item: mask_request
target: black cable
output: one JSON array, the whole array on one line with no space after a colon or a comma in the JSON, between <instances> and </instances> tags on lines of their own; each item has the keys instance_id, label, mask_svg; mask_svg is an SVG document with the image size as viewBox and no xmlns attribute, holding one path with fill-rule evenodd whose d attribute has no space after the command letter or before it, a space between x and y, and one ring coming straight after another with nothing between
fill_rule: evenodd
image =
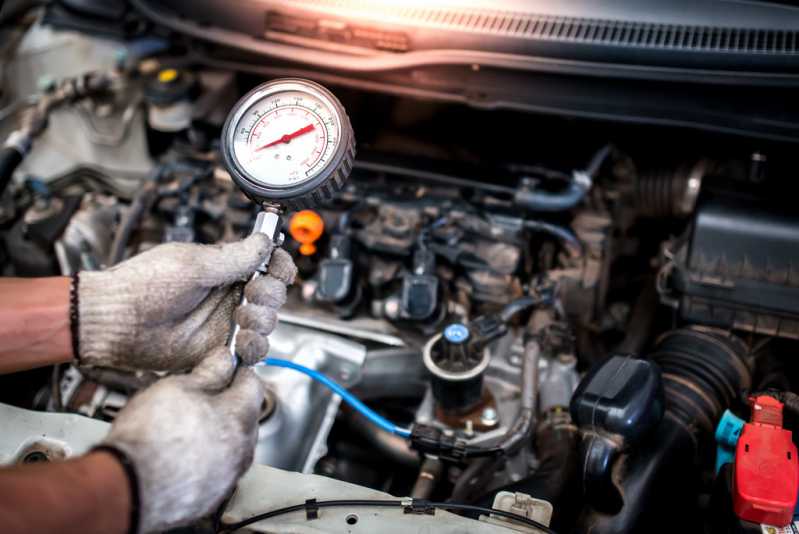
<instances>
[{"instance_id":1,"label":"black cable","mask_svg":"<svg viewBox=\"0 0 799 534\"><path fill-rule=\"evenodd\" d=\"M222 533L231 533L244 527L260 521L287 514L299 511L304 511L309 508L310 503L304 503L302 504L290 506L256 515L232 524L222 524ZM329 501L316 501L311 505L318 508L345 507L401 507L403 503L397 500L331 500Z\"/></svg>"},{"instance_id":2,"label":"black cable","mask_svg":"<svg viewBox=\"0 0 799 534\"><path fill-rule=\"evenodd\" d=\"M524 524L542 531L548 534L557 534L556 531L539 522L515 513L482 506L468 504L452 503L429 503L430 506L447 510L455 510L475 512L486 514L492 514Z\"/></svg>"},{"instance_id":3,"label":"black cable","mask_svg":"<svg viewBox=\"0 0 799 534\"><path fill-rule=\"evenodd\" d=\"M222 524L222 532L231 533L244 527L260 521L295 512L319 508L346 507L387 507L406 508L412 512L423 512L424 510L435 509L466 511L487 514L491 514L515 521L540 530L548 534L558 534L554 530L541 523L518 514L492 508L468 504L437 502L426 501L422 499L400 500L384 500L368 499L366 500L343 500L313 501L287 507L256 515L232 524Z\"/></svg>"}]
</instances>

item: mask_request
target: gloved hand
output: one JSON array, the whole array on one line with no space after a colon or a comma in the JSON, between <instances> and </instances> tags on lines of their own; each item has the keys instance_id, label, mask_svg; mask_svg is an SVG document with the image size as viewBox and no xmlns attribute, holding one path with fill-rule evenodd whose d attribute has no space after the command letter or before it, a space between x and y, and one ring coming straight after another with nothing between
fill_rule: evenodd
<instances>
[{"instance_id":1,"label":"gloved hand","mask_svg":"<svg viewBox=\"0 0 799 534\"><path fill-rule=\"evenodd\" d=\"M77 290L78 306L78 351L81 364L132 369L178 370L191 368L207 354L208 347L224 345L231 330L231 315L240 298L242 283L272 254L267 274L246 284L245 293L249 303L236 311L236 318L241 328L237 338L237 353L247 365L265 356L269 346L267 337L276 324L277 310L286 300L286 285L293 283L296 269L289 254L281 249L275 249L270 239L262 234L255 234L242 241L219 246L173 243L158 246L104 271L80 273Z\"/></svg>"},{"instance_id":2,"label":"gloved hand","mask_svg":"<svg viewBox=\"0 0 799 534\"><path fill-rule=\"evenodd\" d=\"M115 419L108 436L101 445L121 452L130 462L134 476L130 478L139 502L138 516L139 532L153 532L187 524L212 512L231 492L239 478L251 464L257 437L257 425L264 396L262 386L256 374L249 368L240 366L231 382L235 364L226 347L218 347L189 374L171 376L161 380L133 397Z\"/></svg>"}]
</instances>

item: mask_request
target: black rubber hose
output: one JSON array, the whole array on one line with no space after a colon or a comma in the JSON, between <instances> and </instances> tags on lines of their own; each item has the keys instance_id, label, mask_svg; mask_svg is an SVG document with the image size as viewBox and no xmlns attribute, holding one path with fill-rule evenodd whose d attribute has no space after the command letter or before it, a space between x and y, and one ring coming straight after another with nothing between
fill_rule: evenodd
<instances>
[{"instance_id":1,"label":"black rubber hose","mask_svg":"<svg viewBox=\"0 0 799 534\"><path fill-rule=\"evenodd\" d=\"M536 220L526 220L523 225L532 231L546 233L556 238L562 242L564 248L572 258L576 259L582 257L584 252L583 245L571 229L544 221Z\"/></svg>"},{"instance_id":2,"label":"black rubber hose","mask_svg":"<svg viewBox=\"0 0 799 534\"><path fill-rule=\"evenodd\" d=\"M375 425L368 422L363 415L346 407L342 411L343 418L347 422L350 429L368 442L378 452L395 463L410 469L417 469L421 462L419 454L410 448L409 442L401 437L390 433Z\"/></svg>"},{"instance_id":3,"label":"black rubber hose","mask_svg":"<svg viewBox=\"0 0 799 534\"><path fill-rule=\"evenodd\" d=\"M474 502L477 498L484 493L485 484L489 483L493 477L495 472L499 469L502 464L503 460L496 457L481 457L472 461L464 470L455 483L449 500L453 502L463 501L466 502Z\"/></svg>"},{"instance_id":4,"label":"black rubber hose","mask_svg":"<svg viewBox=\"0 0 799 534\"><path fill-rule=\"evenodd\" d=\"M142 220L152 207L157 197L158 192L156 183L151 181L146 183L137 193L129 209L120 223L112 244L108 259L108 265L112 266L120 262L124 259L125 252L131 236Z\"/></svg>"},{"instance_id":5,"label":"black rubber hose","mask_svg":"<svg viewBox=\"0 0 799 534\"><path fill-rule=\"evenodd\" d=\"M429 379L429 374L424 366L421 351L409 348L392 348L369 351L366 357L359 382L353 389L362 400L391 397L420 398L424 395Z\"/></svg>"},{"instance_id":6,"label":"black rubber hose","mask_svg":"<svg viewBox=\"0 0 799 534\"><path fill-rule=\"evenodd\" d=\"M539 212L559 212L569 210L576 206L586 195L589 189L588 185L574 181L572 181L564 190L556 193L526 188L520 188L514 195L514 203L519 206L532 211Z\"/></svg>"},{"instance_id":7,"label":"black rubber hose","mask_svg":"<svg viewBox=\"0 0 799 534\"><path fill-rule=\"evenodd\" d=\"M530 296L526 296L514 300L509 303L500 311L499 316L503 322L508 322L518 314L523 312L535 306L542 304L545 300L540 297Z\"/></svg>"},{"instance_id":8,"label":"black rubber hose","mask_svg":"<svg viewBox=\"0 0 799 534\"><path fill-rule=\"evenodd\" d=\"M532 188L523 187L517 190L514 195L514 201L517 205L529 210L541 212L559 212L572 209L584 199L591 187L592 180L598 176L599 171L613 150L612 145L605 145L594 154L585 170L580 173L575 173L573 179L563 191L553 193ZM580 175L588 180L579 180Z\"/></svg>"},{"instance_id":9,"label":"black rubber hose","mask_svg":"<svg viewBox=\"0 0 799 534\"><path fill-rule=\"evenodd\" d=\"M5 147L0 150L0 196L2 196L6 188L10 182L14 172L23 159L23 154L15 147Z\"/></svg>"}]
</instances>

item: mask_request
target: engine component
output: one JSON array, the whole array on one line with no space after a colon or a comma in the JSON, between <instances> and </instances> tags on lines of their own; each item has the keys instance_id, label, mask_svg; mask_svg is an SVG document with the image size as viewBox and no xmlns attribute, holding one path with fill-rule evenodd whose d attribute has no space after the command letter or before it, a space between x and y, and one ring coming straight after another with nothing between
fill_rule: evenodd
<instances>
[{"instance_id":1,"label":"engine component","mask_svg":"<svg viewBox=\"0 0 799 534\"><path fill-rule=\"evenodd\" d=\"M792 520L799 490L799 460L791 432L783 428L783 403L766 395L750 398L751 421L744 426L736 448L733 479L733 509L738 517L747 521L779 526L788 525Z\"/></svg>"},{"instance_id":2,"label":"engine component","mask_svg":"<svg viewBox=\"0 0 799 534\"><path fill-rule=\"evenodd\" d=\"M417 207L408 207L387 203L378 207L376 215L364 227L354 232L356 239L369 249L399 255L409 255L421 228L422 215Z\"/></svg>"},{"instance_id":3,"label":"engine component","mask_svg":"<svg viewBox=\"0 0 799 534\"><path fill-rule=\"evenodd\" d=\"M301 244L299 250L302 255L308 256L314 254L317 249L315 244L322 236L324 232L324 222L320 215L312 210L302 210L292 215L289 222L289 232L292 237Z\"/></svg>"},{"instance_id":4,"label":"engine component","mask_svg":"<svg viewBox=\"0 0 799 534\"><path fill-rule=\"evenodd\" d=\"M655 429L628 453L620 455L611 470L612 493L605 490L604 495L587 494L590 504L583 511L578 522L580 530L601 533L644 532L647 528L679 531L695 510L699 479L697 458L708 458L712 452L714 428L722 413L736 398L739 392L749 387L751 379L747 348L741 340L719 331L692 329L680 329L669 332L662 337L648 358L660 368L665 398L665 415ZM626 386L621 383L608 384L605 396L615 397L612 392ZM679 514L668 513L676 508L684 512Z\"/></svg>"},{"instance_id":5,"label":"engine component","mask_svg":"<svg viewBox=\"0 0 799 534\"><path fill-rule=\"evenodd\" d=\"M594 367L577 388L572 399L570 408L572 419L582 432L581 450L583 470L583 482L588 496L603 498L611 489L611 471L619 454L635 446L660 423L664 410L662 385L659 370L651 361L615 356L598 366Z\"/></svg>"},{"instance_id":6,"label":"engine component","mask_svg":"<svg viewBox=\"0 0 799 534\"><path fill-rule=\"evenodd\" d=\"M69 224L71 217L80 209L81 199L78 195L62 198L43 198L32 207L5 235L5 245L11 262L14 266L17 273L24 276L51 276L59 273L58 265L52 253L55 244Z\"/></svg>"},{"instance_id":7,"label":"engine component","mask_svg":"<svg viewBox=\"0 0 799 534\"><path fill-rule=\"evenodd\" d=\"M432 337L427 343L423 351L424 363L431 375L432 392L442 416L462 416L471 412L479 405L490 400L484 398L483 381L483 373L488 366L490 355L486 347L475 345L470 329L460 323L454 323L449 325L440 333ZM478 416L476 421L481 428L495 426L496 421L481 421Z\"/></svg>"},{"instance_id":8,"label":"engine component","mask_svg":"<svg viewBox=\"0 0 799 534\"><path fill-rule=\"evenodd\" d=\"M144 89L144 99L147 111L148 139L148 146L150 154L155 157L159 156L168 150L176 138L185 136L192 123L194 108L193 102L196 98L199 92L197 79L191 72L170 68L159 71L149 79Z\"/></svg>"},{"instance_id":9,"label":"engine component","mask_svg":"<svg viewBox=\"0 0 799 534\"><path fill-rule=\"evenodd\" d=\"M547 413L554 409L563 409L568 407L573 394L579 383L580 377L577 371L577 359L573 354L561 353L554 358L546 359L547 364L541 375L538 386L538 409L540 413Z\"/></svg>"},{"instance_id":10,"label":"engine component","mask_svg":"<svg viewBox=\"0 0 799 534\"><path fill-rule=\"evenodd\" d=\"M723 466L734 461L737 443L744 425L745 421L734 414L728 409L723 414L715 432L715 437L717 444L715 470L717 474Z\"/></svg>"},{"instance_id":11,"label":"engine component","mask_svg":"<svg viewBox=\"0 0 799 534\"><path fill-rule=\"evenodd\" d=\"M277 400L277 404L272 414L262 422L255 454L255 461L281 468L310 473L327 448L327 439L334 421L336 412L341 404L341 398L322 385L293 370L259 365L254 368ZM365 347L340 337L280 323L270 337L270 356L291 360L315 370L321 370L345 387L350 387L357 383L366 354Z\"/></svg>"},{"instance_id":12,"label":"engine component","mask_svg":"<svg viewBox=\"0 0 799 534\"><path fill-rule=\"evenodd\" d=\"M536 521L544 525L549 525L551 520L553 509L552 504L544 500L530 497L529 495L519 492L512 493L506 491L502 491L497 493L492 504L492 508L515 513ZM537 534L541 531L534 527L526 528L522 529L511 520L499 517L487 518L481 515L481 519L500 525L504 525L510 528L531 534Z\"/></svg>"},{"instance_id":13,"label":"engine component","mask_svg":"<svg viewBox=\"0 0 799 534\"><path fill-rule=\"evenodd\" d=\"M57 107L69 102L74 102L80 99L109 90L117 75L112 72L96 72L73 78L66 78L51 86L45 94L37 98L33 107L27 110L18 129L10 134L0 152L0 195L4 191L17 167L30 150L34 139L40 135L47 127L49 115Z\"/></svg>"},{"instance_id":14,"label":"engine component","mask_svg":"<svg viewBox=\"0 0 799 534\"><path fill-rule=\"evenodd\" d=\"M145 98L148 105L148 125L157 132L174 133L187 129L191 125L192 115L191 101L195 96L197 88L197 82L192 74L174 69L163 69L147 84L145 91Z\"/></svg>"},{"instance_id":15,"label":"engine component","mask_svg":"<svg viewBox=\"0 0 799 534\"><path fill-rule=\"evenodd\" d=\"M794 208L776 200L716 194L702 202L697 210L688 246L678 250L673 278L675 289L680 296L680 308L682 316L688 322L742 330L771 336L799 338L799 275L796 270L795 252L799 247L799 222Z\"/></svg>"},{"instance_id":16,"label":"engine component","mask_svg":"<svg viewBox=\"0 0 799 534\"><path fill-rule=\"evenodd\" d=\"M319 262L317 278L319 284L316 289L315 298L320 302L334 303L340 315L345 317L350 316L358 303L360 292L360 286L355 278L355 263L352 257L352 241L348 235L336 232L330 238L330 248L328 257Z\"/></svg>"},{"instance_id":17,"label":"engine component","mask_svg":"<svg viewBox=\"0 0 799 534\"><path fill-rule=\"evenodd\" d=\"M522 492L550 502L553 506L552 526L559 531L569 532L582 505L582 491L579 473L579 457L578 452L579 434L567 411L556 409L545 413L536 430L535 437L535 448L538 465L532 474L520 480L496 489L497 495L502 492ZM493 492L477 500L481 505L488 505L494 499Z\"/></svg>"},{"instance_id":18,"label":"engine component","mask_svg":"<svg viewBox=\"0 0 799 534\"><path fill-rule=\"evenodd\" d=\"M441 459L432 456L425 458L415 483L411 491L412 498L419 499L428 499L432 495L436 488L444 471L444 464Z\"/></svg>"},{"instance_id":19,"label":"engine component","mask_svg":"<svg viewBox=\"0 0 799 534\"><path fill-rule=\"evenodd\" d=\"M644 172L637 178L635 195L637 211L641 216L656 218L687 217L693 213L699 196L703 180L710 164L703 159L692 165L682 166L677 169L664 169L652 170Z\"/></svg>"},{"instance_id":20,"label":"engine component","mask_svg":"<svg viewBox=\"0 0 799 534\"><path fill-rule=\"evenodd\" d=\"M403 276L402 287L400 297L400 318L416 321L426 321L434 317L439 308L439 281L435 274L436 263L434 254L422 243L414 253L412 271Z\"/></svg>"},{"instance_id":21,"label":"engine component","mask_svg":"<svg viewBox=\"0 0 799 534\"><path fill-rule=\"evenodd\" d=\"M592 186L594 180L605 161L612 153L611 145L606 145L594 154L586 169L578 171L574 171L570 181L564 191L556 193L536 190L534 181L525 181L514 196L514 202L519 206L532 211L550 212L567 210L576 206L586 195Z\"/></svg>"}]
</instances>

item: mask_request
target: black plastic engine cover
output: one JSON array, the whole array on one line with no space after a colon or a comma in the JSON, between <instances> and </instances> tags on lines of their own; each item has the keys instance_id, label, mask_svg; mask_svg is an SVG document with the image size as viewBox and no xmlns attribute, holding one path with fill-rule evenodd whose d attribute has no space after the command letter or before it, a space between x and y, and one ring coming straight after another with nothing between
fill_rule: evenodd
<instances>
[{"instance_id":1,"label":"black plastic engine cover","mask_svg":"<svg viewBox=\"0 0 799 534\"><path fill-rule=\"evenodd\" d=\"M774 336L799 338L799 212L777 201L734 196L716 196L704 199L697 210L688 247L678 262L673 279L675 288L681 296L681 312L683 319L689 322L743 330Z\"/></svg>"},{"instance_id":2,"label":"black plastic engine cover","mask_svg":"<svg viewBox=\"0 0 799 534\"><path fill-rule=\"evenodd\" d=\"M572 419L579 429L582 436L580 447L583 486L588 500L599 509L618 509L618 502L613 499L616 493L610 476L620 454L634 447L658 425L664 414L664 393L659 369L653 362L630 357L614 356L593 368L581 382L571 400L570 410Z\"/></svg>"},{"instance_id":3,"label":"black plastic engine cover","mask_svg":"<svg viewBox=\"0 0 799 534\"><path fill-rule=\"evenodd\" d=\"M615 356L594 367L581 382L573 395L570 408L572 419L578 427L587 431L606 433L615 437L626 445L630 445L638 441L661 421L664 410L663 392L660 372L656 365L649 361L621 356Z\"/></svg>"}]
</instances>

